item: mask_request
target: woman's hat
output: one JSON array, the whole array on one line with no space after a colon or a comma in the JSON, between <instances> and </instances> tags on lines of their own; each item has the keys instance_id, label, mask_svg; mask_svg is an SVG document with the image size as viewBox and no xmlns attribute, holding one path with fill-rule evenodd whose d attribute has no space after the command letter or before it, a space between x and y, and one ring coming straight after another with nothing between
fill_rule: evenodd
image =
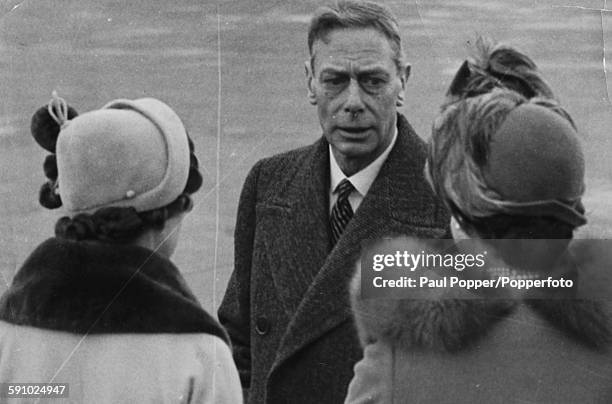
<instances>
[{"instance_id":1,"label":"woman's hat","mask_svg":"<svg viewBox=\"0 0 612 404\"><path fill-rule=\"evenodd\" d=\"M55 94L48 107L40 110L33 116L32 133L39 144L51 152L55 152L56 172L54 172L53 157L45 160L45 171L50 180L41 190L41 203L49 208L63 205L70 214L90 213L103 207L133 207L138 211L146 211L164 206L175 200L185 190L190 168L190 151L187 133L178 115L166 104L156 99L146 98L132 100L120 99L109 102L100 109L77 115L65 102ZM58 196L58 203L47 206L43 201L43 194L50 192ZM57 123L55 128L51 119Z\"/></svg>"},{"instance_id":2,"label":"woman's hat","mask_svg":"<svg viewBox=\"0 0 612 404\"><path fill-rule=\"evenodd\" d=\"M585 163L579 136L568 114L554 101L541 98L528 100L514 91L495 89L486 94L461 100L445 108L434 124L426 173L433 188L452 211L470 219L484 218L500 214L539 217L544 216L553 217L576 228L586 223L581 198L584 192Z\"/></svg>"},{"instance_id":3,"label":"woman's hat","mask_svg":"<svg viewBox=\"0 0 612 404\"><path fill-rule=\"evenodd\" d=\"M523 104L510 112L502 124L492 136L489 145L489 161L483 172L484 181L503 199L506 213L533 216L544 215L553 216L574 226L579 226L586 223L580 198L584 191L585 162L578 134L566 119L544 107L532 104Z\"/></svg>"}]
</instances>

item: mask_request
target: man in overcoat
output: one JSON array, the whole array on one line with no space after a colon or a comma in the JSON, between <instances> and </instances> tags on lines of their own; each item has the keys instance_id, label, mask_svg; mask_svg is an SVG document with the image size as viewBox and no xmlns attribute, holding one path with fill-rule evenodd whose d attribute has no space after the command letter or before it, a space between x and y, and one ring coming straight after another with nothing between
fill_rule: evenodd
<instances>
[{"instance_id":1,"label":"man in overcoat","mask_svg":"<svg viewBox=\"0 0 612 404\"><path fill-rule=\"evenodd\" d=\"M372 2L343 1L333 6L319 9L312 18L308 39L311 60L305 63L309 102L316 106L324 135L314 144L261 160L251 170L245 182L240 199L235 234L235 267L218 314L232 340L234 355L247 401L253 403L342 403L353 374L353 366L363 356L351 316L348 287L363 241L393 235L406 234L424 238L440 237L447 234L448 215L433 195L423 175L427 147L396 108L403 105L405 87L411 66L404 61L397 22L387 8Z\"/></svg>"}]
</instances>

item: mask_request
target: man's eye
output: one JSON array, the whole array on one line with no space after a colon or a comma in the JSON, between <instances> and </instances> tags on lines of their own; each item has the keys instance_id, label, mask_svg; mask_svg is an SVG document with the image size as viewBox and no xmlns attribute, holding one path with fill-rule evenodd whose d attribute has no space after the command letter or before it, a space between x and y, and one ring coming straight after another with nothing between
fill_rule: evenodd
<instances>
[{"instance_id":1,"label":"man's eye","mask_svg":"<svg viewBox=\"0 0 612 404\"><path fill-rule=\"evenodd\" d=\"M346 78L342 77L328 77L330 78L325 78L323 81L324 84L330 86L337 86L341 85L346 82Z\"/></svg>"},{"instance_id":2,"label":"man's eye","mask_svg":"<svg viewBox=\"0 0 612 404\"><path fill-rule=\"evenodd\" d=\"M386 82L384 79L377 77L366 77L361 80L362 84L367 88L371 88L374 89L382 87Z\"/></svg>"}]
</instances>

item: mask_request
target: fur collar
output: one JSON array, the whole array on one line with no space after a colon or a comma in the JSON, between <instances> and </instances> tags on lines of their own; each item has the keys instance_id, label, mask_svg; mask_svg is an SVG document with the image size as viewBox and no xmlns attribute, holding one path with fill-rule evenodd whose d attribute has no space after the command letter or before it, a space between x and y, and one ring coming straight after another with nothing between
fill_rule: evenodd
<instances>
[{"instance_id":1,"label":"fur collar","mask_svg":"<svg viewBox=\"0 0 612 404\"><path fill-rule=\"evenodd\" d=\"M363 346L376 341L381 341L405 350L418 349L447 352L456 352L474 345L501 321L512 313L520 304L524 304L555 328L565 333L568 337L589 348L607 350L612 342L612 325L611 314L600 301L581 300L541 299L537 300L485 299L457 299L457 290L433 289L427 299L361 299L361 268L359 264L351 284L351 304L360 340Z\"/></svg>"},{"instance_id":2,"label":"fur collar","mask_svg":"<svg viewBox=\"0 0 612 404\"><path fill-rule=\"evenodd\" d=\"M0 319L15 324L83 334L118 333L205 333L215 335L228 342L225 331L210 315L203 310L175 266L168 260L147 249L137 246L115 245L92 241L71 241L55 238L51 238L40 245L29 257L15 276L11 286L0 300Z\"/></svg>"}]
</instances>

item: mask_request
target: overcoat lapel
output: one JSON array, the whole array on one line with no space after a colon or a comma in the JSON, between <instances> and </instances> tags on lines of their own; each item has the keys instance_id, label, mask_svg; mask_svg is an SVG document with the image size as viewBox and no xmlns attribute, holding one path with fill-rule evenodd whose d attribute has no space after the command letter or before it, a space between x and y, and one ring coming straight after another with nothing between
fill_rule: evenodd
<instances>
[{"instance_id":1,"label":"overcoat lapel","mask_svg":"<svg viewBox=\"0 0 612 404\"><path fill-rule=\"evenodd\" d=\"M258 216L263 220L271 220L264 225L267 230L265 250L277 293L281 299L289 319L294 315L304 295L312 283L319 269L323 266L330 249L330 233L328 217L329 203L329 168L328 143L322 139L314 145L307 157L293 171L286 173L286 181L283 189L278 190L274 198L259 208Z\"/></svg>"},{"instance_id":2,"label":"overcoat lapel","mask_svg":"<svg viewBox=\"0 0 612 404\"><path fill-rule=\"evenodd\" d=\"M276 360L276 366L307 344L341 323L351 318L351 312L347 286L354 272L355 265L361 250L361 243L366 240L405 233L411 233L411 226L419 227L419 216L411 217L407 212L417 212L423 202L421 195L423 160L413 161L410 157L413 146L423 147L414 133L405 121L400 121L398 138L396 144L360 206L339 240L312 281L293 317L282 341ZM406 184L415 184L415 190L405 190Z\"/></svg>"}]
</instances>

